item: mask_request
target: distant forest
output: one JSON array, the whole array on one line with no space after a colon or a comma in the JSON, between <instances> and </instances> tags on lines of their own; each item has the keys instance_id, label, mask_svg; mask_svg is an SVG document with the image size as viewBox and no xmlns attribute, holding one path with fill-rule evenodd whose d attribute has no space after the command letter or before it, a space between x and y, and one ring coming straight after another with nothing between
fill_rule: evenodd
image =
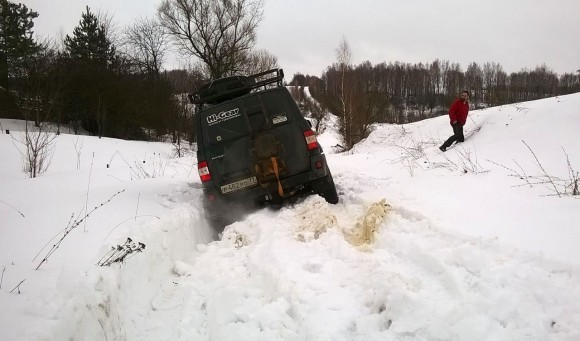
<instances>
[{"instance_id":1,"label":"distant forest","mask_svg":"<svg viewBox=\"0 0 580 341\"><path fill-rule=\"evenodd\" d=\"M480 65L472 62L464 72L459 64L443 60L436 60L429 64L412 64L400 62L382 63L374 65L367 61L355 66L345 63L336 63L326 69L321 77L296 74L290 83L293 95L297 101L318 119L326 110L336 114L342 119L343 136L349 137L345 142L348 148L368 135L371 123L408 123L440 115L446 114L448 107L463 89L471 93L470 101L472 109L476 109L573 93L580 92L580 71L558 75L545 65L539 66L532 70L523 69L520 71L507 74L499 63L491 62ZM303 88L307 86L310 93L317 103L311 103L304 94Z\"/></svg>"},{"instance_id":2,"label":"distant forest","mask_svg":"<svg viewBox=\"0 0 580 341\"><path fill-rule=\"evenodd\" d=\"M54 122L58 130L65 125L77 133L82 129L96 136L149 140L169 140L178 144L182 138L193 142L193 109L184 96L209 80L232 75L246 75L279 67L276 57L264 50L255 50L256 28L261 20L263 2L256 0L232 0L237 6L227 6L220 2L192 1L200 6L183 7L178 0L163 0L154 19L139 19L121 31L106 13L94 12L88 7L79 16L79 24L60 41L50 40L36 41L33 35L34 19L40 15L22 3L0 0L0 117L30 120L38 127L42 122ZM347 43L343 42L337 51L337 62L325 69L320 77L296 73L288 85L304 112L318 119L330 112L339 116L346 149L367 136L373 123L407 123L446 113L447 107L462 89L470 90L473 109L572 93L580 91L580 71L558 75L547 66L507 74L499 63L470 64L464 72L459 64L437 59L429 64L411 64L400 62L352 65L347 57L351 54ZM170 46L179 48L181 55L193 61L187 70L162 70ZM315 102L304 96L303 87L307 87ZM203 32L215 32L209 37ZM208 16L217 20L204 20Z\"/></svg>"}]
</instances>

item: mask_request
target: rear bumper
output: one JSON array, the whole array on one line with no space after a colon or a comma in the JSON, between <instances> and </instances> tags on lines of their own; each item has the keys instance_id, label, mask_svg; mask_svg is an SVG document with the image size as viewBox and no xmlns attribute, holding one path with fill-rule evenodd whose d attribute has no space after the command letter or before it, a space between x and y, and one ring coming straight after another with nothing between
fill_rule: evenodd
<instances>
[{"instance_id":1,"label":"rear bumper","mask_svg":"<svg viewBox=\"0 0 580 341\"><path fill-rule=\"evenodd\" d=\"M204 205L213 215L233 209L242 209L254 207L258 204L271 200L273 198L281 199L278 194L278 181L273 181L264 186L264 184L242 189L232 193L222 194L220 190L211 184L204 186ZM280 180L285 196L290 196L296 192L306 187L313 181L324 177L328 175L325 154L321 154L310 157L311 163L310 170L290 176L284 178Z\"/></svg>"}]
</instances>

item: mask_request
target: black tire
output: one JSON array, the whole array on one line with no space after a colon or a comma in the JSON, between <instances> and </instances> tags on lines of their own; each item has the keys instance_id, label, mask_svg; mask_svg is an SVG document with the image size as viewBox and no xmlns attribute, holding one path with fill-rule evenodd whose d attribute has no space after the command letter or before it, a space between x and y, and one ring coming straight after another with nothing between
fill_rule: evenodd
<instances>
[{"instance_id":1,"label":"black tire","mask_svg":"<svg viewBox=\"0 0 580 341\"><path fill-rule=\"evenodd\" d=\"M224 229L230 222L229 222L211 209L207 207L204 207L205 215L208 222L211 228L217 233L222 233Z\"/></svg>"},{"instance_id":2,"label":"black tire","mask_svg":"<svg viewBox=\"0 0 580 341\"><path fill-rule=\"evenodd\" d=\"M209 205L206 200L204 203L205 216L210 225L217 233L222 233L226 226L242 219L247 213L251 212L251 205L247 203L231 202L220 202L215 205Z\"/></svg>"},{"instance_id":3,"label":"black tire","mask_svg":"<svg viewBox=\"0 0 580 341\"><path fill-rule=\"evenodd\" d=\"M223 232L224 229L226 225L226 223L222 220L218 218L216 218L206 217L207 221L214 232L219 233Z\"/></svg>"},{"instance_id":4,"label":"black tire","mask_svg":"<svg viewBox=\"0 0 580 341\"><path fill-rule=\"evenodd\" d=\"M313 187L314 192L318 194L326 200L330 204L337 204L339 200L338 195L332 175L329 169L327 168L328 175L325 177L316 181Z\"/></svg>"}]
</instances>

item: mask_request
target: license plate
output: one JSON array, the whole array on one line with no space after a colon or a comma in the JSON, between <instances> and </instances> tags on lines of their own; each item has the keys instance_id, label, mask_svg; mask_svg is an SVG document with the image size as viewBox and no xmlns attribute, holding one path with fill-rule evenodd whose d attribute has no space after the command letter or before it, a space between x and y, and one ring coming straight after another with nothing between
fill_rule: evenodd
<instances>
[{"instance_id":1,"label":"license plate","mask_svg":"<svg viewBox=\"0 0 580 341\"><path fill-rule=\"evenodd\" d=\"M232 192L248 187L257 185L257 179L255 176L249 178L238 181L222 186L221 185L221 190L224 194Z\"/></svg>"}]
</instances>

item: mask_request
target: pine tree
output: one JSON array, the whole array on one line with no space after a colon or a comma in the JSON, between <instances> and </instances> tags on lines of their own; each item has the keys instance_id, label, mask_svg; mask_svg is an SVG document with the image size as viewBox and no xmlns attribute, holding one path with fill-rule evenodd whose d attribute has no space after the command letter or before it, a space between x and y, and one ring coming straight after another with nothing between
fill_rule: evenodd
<instances>
[{"instance_id":1,"label":"pine tree","mask_svg":"<svg viewBox=\"0 0 580 341\"><path fill-rule=\"evenodd\" d=\"M32 29L34 25L33 19L38 17L38 13L32 11L22 4L13 3L6 0L0 0L0 86L9 87L8 79L22 76L26 66L34 56L35 53L39 51L40 47L34 40L32 36L33 32Z\"/></svg>"},{"instance_id":2,"label":"pine tree","mask_svg":"<svg viewBox=\"0 0 580 341\"><path fill-rule=\"evenodd\" d=\"M105 25L101 23L95 14L91 12L88 5L77 27L74 28L72 36L67 35L64 42L67 56L69 60L69 73L70 81L68 85L68 93L70 97L71 112L75 114L75 119L83 121L83 127L90 132L106 137L113 125L109 113L111 109L111 99L113 95L110 90L114 81L115 76L113 70L115 58L115 48L111 41L107 38Z\"/></svg>"},{"instance_id":3,"label":"pine tree","mask_svg":"<svg viewBox=\"0 0 580 341\"><path fill-rule=\"evenodd\" d=\"M115 48L111 41L107 38L105 26L99 22L95 14L90 12L90 7L86 6L86 13L82 13L82 17L78 26L74 29L72 37L67 35L65 39L65 44L67 52L73 60L84 62L95 62L100 65L104 66L111 65L115 56Z\"/></svg>"}]
</instances>

